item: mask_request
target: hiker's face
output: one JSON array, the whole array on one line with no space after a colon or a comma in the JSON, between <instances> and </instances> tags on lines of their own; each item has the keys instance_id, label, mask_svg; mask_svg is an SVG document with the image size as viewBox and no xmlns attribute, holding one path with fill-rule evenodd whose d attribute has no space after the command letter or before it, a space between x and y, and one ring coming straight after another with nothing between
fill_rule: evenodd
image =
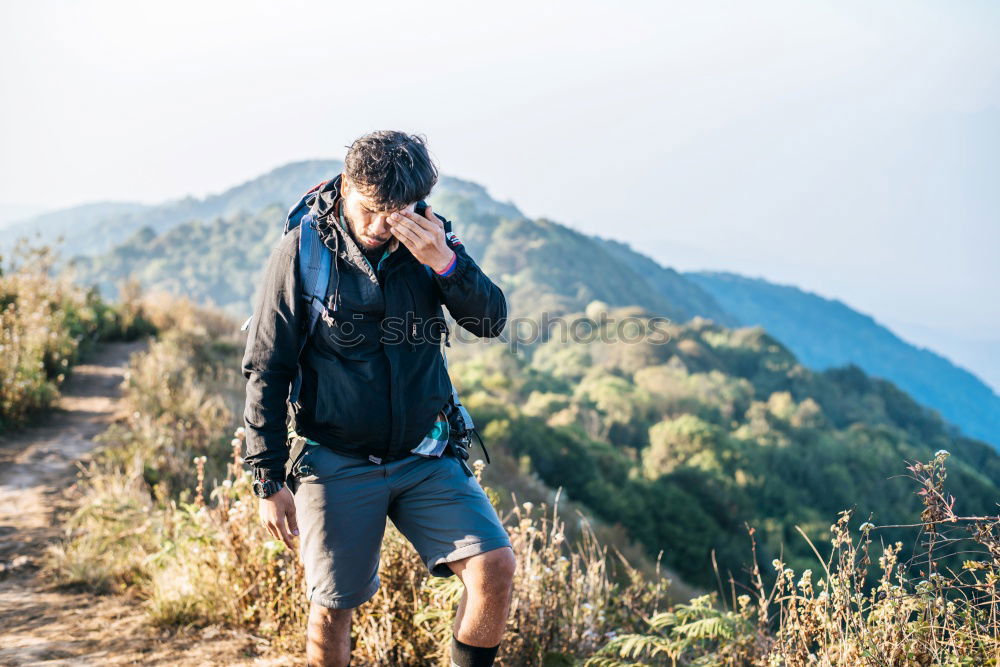
<instances>
[{"instance_id":1,"label":"hiker's face","mask_svg":"<svg viewBox=\"0 0 1000 667\"><path fill-rule=\"evenodd\" d=\"M345 219L353 234L355 239L367 249L374 249L384 244L392 238L387 221L393 210L381 211L376 211L371 201L365 197L356 189L347 183L342 191ZM398 210L413 211L417 202L413 202Z\"/></svg>"}]
</instances>

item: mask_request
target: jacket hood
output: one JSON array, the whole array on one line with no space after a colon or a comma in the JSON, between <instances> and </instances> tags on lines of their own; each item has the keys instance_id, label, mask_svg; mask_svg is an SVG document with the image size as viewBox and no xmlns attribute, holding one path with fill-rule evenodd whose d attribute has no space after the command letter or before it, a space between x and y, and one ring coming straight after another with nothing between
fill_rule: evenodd
<instances>
[{"instance_id":1,"label":"jacket hood","mask_svg":"<svg viewBox=\"0 0 1000 667\"><path fill-rule=\"evenodd\" d=\"M334 178L320 184L305 194L312 196L307 200L310 211L317 220L336 211L336 206L340 198L340 187L343 174L341 173Z\"/></svg>"}]
</instances>

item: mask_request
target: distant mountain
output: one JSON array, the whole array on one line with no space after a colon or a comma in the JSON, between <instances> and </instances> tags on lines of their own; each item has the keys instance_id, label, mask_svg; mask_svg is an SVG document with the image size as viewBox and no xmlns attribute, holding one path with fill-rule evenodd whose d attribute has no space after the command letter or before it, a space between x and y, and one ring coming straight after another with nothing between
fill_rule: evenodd
<instances>
[{"instance_id":1,"label":"distant mountain","mask_svg":"<svg viewBox=\"0 0 1000 667\"><path fill-rule=\"evenodd\" d=\"M185 222L246 213L255 213L269 205L278 204L289 205L290 200L341 168L343 162L314 160L289 164L273 170L253 180L220 193L203 198L187 197L157 205L131 204L101 204L78 207L50 213L18 223L4 232L5 243L13 243L16 237L33 234L43 228L48 239L62 233L66 239L62 249L64 254L97 254L109 250L145 227L159 234Z\"/></svg>"},{"instance_id":2,"label":"distant mountain","mask_svg":"<svg viewBox=\"0 0 1000 667\"><path fill-rule=\"evenodd\" d=\"M111 250L98 256L78 256L68 263L78 282L96 285L106 297L117 297L118 281L133 276L148 290L160 290L189 297L196 302L221 308L234 317L246 317L250 312L250 299L262 268L281 232L281 223L286 210L272 205L253 215L239 214L231 218L205 222L193 221L176 226L159 235L150 227L143 227Z\"/></svg>"},{"instance_id":3,"label":"distant mountain","mask_svg":"<svg viewBox=\"0 0 1000 667\"><path fill-rule=\"evenodd\" d=\"M723 272L684 272L684 276L702 287L744 326L760 325L790 348L804 365L820 370L854 363L871 375L888 379L922 403L936 409L943 418L961 427L967 434L1000 447L1000 397L977 377L930 350L907 343L870 317L854 310L838 300L830 300L794 287Z\"/></svg>"},{"instance_id":4,"label":"distant mountain","mask_svg":"<svg viewBox=\"0 0 1000 667\"><path fill-rule=\"evenodd\" d=\"M590 301L599 300L611 306L635 305L680 324L697 315L727 327L760 324L789 346L806 366L821 369L853 363L874 375L891 380L973 436L995 443L1000 439L1000 399L978 379L935 354L905 343L877 323L843 305L795 290L729 274L681 273L663 266L621 242L583 234L548 219L529 220L513 203L495 201L481 185L444 175L429 200L436 210L454 221L456 232L480 264L505 288L514 316L554 315L582 310ZM188 198L156 206L133 204L97 204L39 217L52 229L61 225L77 239L69 246L87 255L104 246L96 256L80 256L72 261L82 281L99 283L105 296L114 298L115 282L134 273L147 288L162 288L217 305L239 318L249 313L259 272L280 231L285 209L309 187L340 172L341 160L314 160L288 164L219 194L202 199ZM109 245L111 228L125 241Z\"/></svg>"},{"instance_id":5,"label":"distant mountain","mask_svg":"<svg viewBox=\"0 0 1000 667\"><path fill-rule=\"evenodd\" d=\"M608 252L627 264L637 273L658 293L682 310L714 321L724 326L733 327L739 324L737 318L725 311L716 299L699 285L672 268L662 266L653 259L634 250L627 244L611 239L600 238L600 241Z\"/></svg>"},{"instance_id":6,"label":"distant mountain","mask_svg":"<svg viewBox=\"0 0 1000 667\"><path fill-rule=\"evenodd\" d=\"M56 211L48 212L13 222L7 226L0 241L0 250L6 250L13 246L19 238L24 237L45 239L54 245L56 239L61 233L67 240L63 247L74 247L73 243L81 239L81 230L95 230L106 221L140 215L152 207L144 204L132 202L95 202Z\"/></svg>"},{"instance_id":7,"label":"distant mountain","mask_svg":"<svg viewBox=\"0 0 1000 667\"><path fill-rule=\"evenodd\" d=\"M455 231L478 262L503 287L511 305L511 316L539 316L543 311L553 315L581 310L590 301L599 300L613 306L637 305L676 322L686 321L703 309L722 321L732 321L704 290L673 271L661 267L623 246L614 245L545 219L529 220L511 205L493 201L482 187L457 179L443 178L428 201L434 209L455 222ZM161 289L219 307L238 317L250 312L254 290L268 255L281 232L287 201L255 212L181 223L160 234L151 226L143 226L121 244L97 256L78 256L70 263L81 282L98 285L105 296L115 298L117 281L129 276L137 277L146 289Z\"/></svg>"},{"instance_id":8,"label":"distant mountain","mask_svg":"<svg viewBox=\"0 0 1000 667\"><path fill-rule=\"evenodd\" d=\"M40 215L47 209L37 206L4 204L0 204L0 229L11 226L25 219Z\"/></svg>"},{"instance_id":9,"label":"distant mountain","mask_svg":"<svg viewBox=\"0 0 1000 667\"><path fill-rule=\"evenodd\" d=\"M61 248L65 255L94 255L108 251L143 228L148 228L159 234L185 222L200 220L205 221L221 217L232 218L241 214L254 214L271 205L287 208L306 191L321 181L336 176L343 168L342 160L310 160L290 163L220 193L202 198L187 197L157 205L126 203L101 203L70 208L35 217L11 225L0 240L0 250L11 245L21 236L32 236L41 229L46 238L54 239L59 234L64 234L65 241ZM467 196L493 213L505 215L521 215L513 204L496 202L485 195L485 190L477 184L443 176L440 185Z\"/></svg>"}]
</instances>

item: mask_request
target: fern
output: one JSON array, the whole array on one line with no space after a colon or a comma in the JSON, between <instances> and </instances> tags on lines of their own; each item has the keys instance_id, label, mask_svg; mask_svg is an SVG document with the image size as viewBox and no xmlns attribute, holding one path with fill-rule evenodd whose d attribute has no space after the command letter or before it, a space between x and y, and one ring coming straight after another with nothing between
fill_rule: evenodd
<instances>
[{"instance_id":1,"label":"fern","mask_svg":"<svg viewBox=\"0 0 1000 667\"><path fill-rule=\"evenodd\" d=\"M648 634L629 634L616 637L585 663L585 667L616 667L620 665L644 665L660 656L667 656L673 664L693 648L700 648L702 657L709 660L708 664L720 656L715 656L714 641L750 638L754 630L744 618L735 612L718 610L714 605L714 593L693 598L689 603L678 605L670 611L657 614L646 621L650 631ZM631 660L640 662L621 662L621 659Z\"/></svg>"},{"instance_id":2,"label":"fern","mask_svg":"<svg viewBox=\"0 0 1000 667\"><path fill-rule=\"evenodd\" d=\"M703 618L684 625L679 626L674 629L675 633L684 635L691 638L700 640L709 639L713 640L718 639L731 639L736 635L734 624L727 618L719 616Z\"/></svg>"}]
</instances>

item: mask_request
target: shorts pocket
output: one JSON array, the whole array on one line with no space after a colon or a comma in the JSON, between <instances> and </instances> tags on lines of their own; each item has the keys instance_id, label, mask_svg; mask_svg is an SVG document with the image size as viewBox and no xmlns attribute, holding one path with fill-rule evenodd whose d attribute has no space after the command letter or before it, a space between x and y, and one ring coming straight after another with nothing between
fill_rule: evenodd
<instances>
[{"instance_id":1,"label":"shorts pocket","mask_svg":"<svg viewBox=\"0 0 1000 667\"><path fill-rule=\"evenodd\" d=\"M298 480L303 483L325 483L338 478L353 478L375 467L365 459L340 453L326 446L307 443L297 468Z\"/></svg>"}]
</instances>

